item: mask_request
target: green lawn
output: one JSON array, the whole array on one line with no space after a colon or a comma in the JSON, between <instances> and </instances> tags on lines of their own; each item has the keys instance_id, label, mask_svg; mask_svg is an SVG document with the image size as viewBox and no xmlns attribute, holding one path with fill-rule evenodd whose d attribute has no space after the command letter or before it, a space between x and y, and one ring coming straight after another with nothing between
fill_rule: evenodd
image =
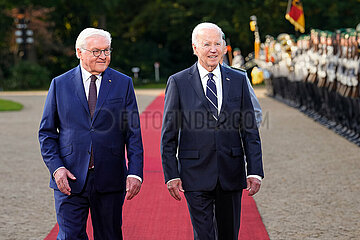
<instances>
[{"instance_id":1,"label":"green lawn","mask_svg":"<svg viewBox=\"0 0 360 240\"><path fill-rule=\"evenodd\" d=\"M164 88L166 87L166 83L147 83L143 84L137 84L135 85L135 89L159 89Z\"/></svg>"},{"instance_id":2,"label":"green lawn","mask_svg":"<svg viewBox=\"0 0 360 240\"><path fill-rule=\"evenodd\" d=\"M0 111L18 111L22 109L23 107L23 105L19 103L8 100L0 99Z\"/></svg>"}]
</instances>

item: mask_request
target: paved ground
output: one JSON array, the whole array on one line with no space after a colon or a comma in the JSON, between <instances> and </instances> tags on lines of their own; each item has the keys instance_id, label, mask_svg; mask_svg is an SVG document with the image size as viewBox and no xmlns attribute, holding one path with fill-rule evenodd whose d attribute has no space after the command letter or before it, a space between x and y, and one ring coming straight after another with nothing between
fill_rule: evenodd
<instances>
[{"instance_id":1,"label":"paved ground","mask_svg":"<svg viewBox=\"0 0 360 240\"><path fill-rule=\"evenodd\" d=\"M360 233L360 158L360 148L335 134L302 114L296 110L265 96L263 88L256 90L264 112L264 121L260 129L263 143L263 151L266 176L261 190L255 197L260 212L271 239L275 240L282 239L359 239ZM56 222L52 192L47 186L49 178L48 171L41 159L37 137L37 132L45 98L45 93L41 92L20 94L0 92L0 98L14 100L24 104L24 109L19 112L0 112L0 240L21 239L27 240L44 238ZM139 90L137 93L140 111L144 109L160 91Z\"/></svg>"},{"instance_id":2,"label":"paved ground","mask_svg":"<svg viewBox=\"0 0 360 240\"><path fill-rule=\"evenodd\" d=\"M337 239L360 239L360 148L314 121L295 109L287 106L271 98L260 98L261 103L265 116L265 120L261 128L261 133L263 145L263 159L265 167L265 178L260 192L255 198L258 208L271 239L291 240L316 239L330 240Z\"/></svg>"}]
</instances>

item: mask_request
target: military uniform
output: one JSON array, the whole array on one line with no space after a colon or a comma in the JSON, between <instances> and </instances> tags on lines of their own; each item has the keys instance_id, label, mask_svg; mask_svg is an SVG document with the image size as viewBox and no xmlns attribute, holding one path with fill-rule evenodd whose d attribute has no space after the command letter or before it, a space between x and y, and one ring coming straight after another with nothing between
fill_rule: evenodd
<instances>
[{"instance_id":1,"label":"military uniform","mask_svg":"<svg viewBox=\"0 0 360 240\"><path fill-rule=\"evenodd\" d=\"M297 107L311 117L345 137L360 146L360 91L359 87L360 69L360 32L356 32L352 29L339 29L334 33L327 31L321 31L313 29L310 36L302 35L298 40L296 46L289 44L291 39L289 34L280 34L277 39L273 54L265 57L271 60L272 64L266 64L267 70L271 72L271 83L274 96L280 98L288 104Z\"/></svg>"}]
</instances>

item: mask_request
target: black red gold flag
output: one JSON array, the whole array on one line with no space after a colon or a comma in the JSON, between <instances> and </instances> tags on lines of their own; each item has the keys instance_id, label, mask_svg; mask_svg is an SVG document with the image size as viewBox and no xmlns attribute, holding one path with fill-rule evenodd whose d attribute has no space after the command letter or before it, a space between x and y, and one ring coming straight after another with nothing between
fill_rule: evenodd
<instances>
[{"instance_id":1,"label":"black red gold flag","mask_svg":"<svg viewBox=\"0 0 360 240\"><path fill-rule=\"evenodd\" d=\"M291 22L295 27L295 30L300 32L303 33L305 32L305 21L303 8L302 1L300 0L289 0L288 5L287 12L285 16L285 18Z\"/></svg>"}]
</instances>

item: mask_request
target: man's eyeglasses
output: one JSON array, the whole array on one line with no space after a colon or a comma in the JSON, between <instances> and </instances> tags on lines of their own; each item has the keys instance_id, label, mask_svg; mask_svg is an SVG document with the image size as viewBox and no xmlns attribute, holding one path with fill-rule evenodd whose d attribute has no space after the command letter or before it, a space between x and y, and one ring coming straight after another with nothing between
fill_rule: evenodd
<instances>
[{"instance_id":1,"label":"man's eyeglasses","mask_svg":"<svg viewBox=\"0 0 360 240\"><path fill-rule=\"evenodd\" d=\"M92 52L95 57L99 57L103 51L104 53L105 56L109 56L111 54L112 50L112 48L109 48L101 50L90 50L83 48L81 48L87 51Z\"/></svg>"}]
</instances>

